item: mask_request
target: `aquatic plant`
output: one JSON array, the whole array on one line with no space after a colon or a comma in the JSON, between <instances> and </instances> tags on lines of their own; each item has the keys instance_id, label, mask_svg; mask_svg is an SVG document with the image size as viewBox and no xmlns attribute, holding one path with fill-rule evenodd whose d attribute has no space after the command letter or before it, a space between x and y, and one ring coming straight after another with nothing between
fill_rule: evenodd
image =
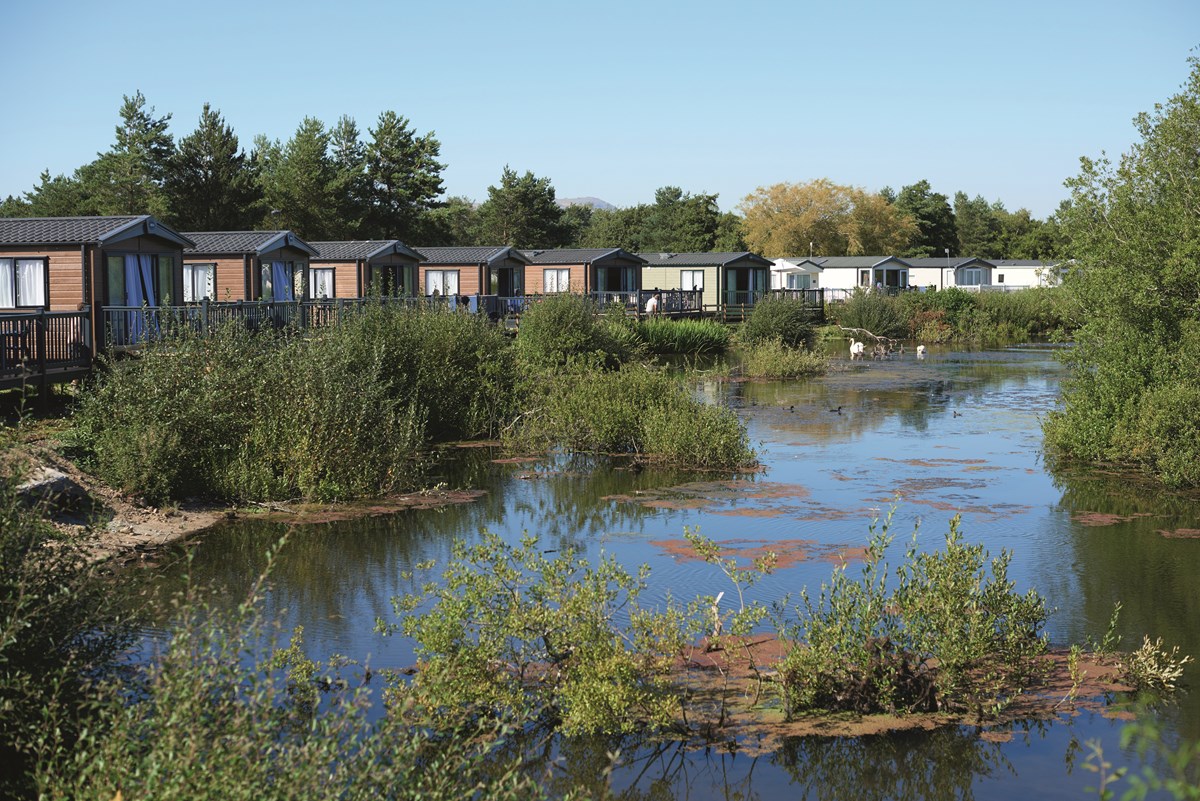
<instances>
[{"instance_id":1,"label":"aquatic plant","mask_svg":"<svg viewBox=\"0 0 1200 801\"><path fill-rule=\"evenodd\" d=\"M728 348L731 338L730 329L724 324L711 320L651 318L637 322L636 332L649 353L693 355L722 353Z\"/></svg>"},{"instance_id":2,"label":"aquatic plant","mask_svg":"<svg viewBox=\"0 0 1200 801\"><path fill-rule=\"evenodd\" d=\"M757 459L749 444L745 425L730 408L700 401L677 379L664 372L634 364L612 372L584 365L551 374L538 373L527 376L523 405L527 410L504 433L504 440L510 449L528 452L558 447L577 452L630 454L644 460L704 469L739 469L753 466Z\"/></svg>"},{"instance_id":3,"label":"aquatic plant","mask_svg":"<svg viewBox=\"0 0 1200 801\"><path fill-rule=\"evenodd\" d=\"M890 515L878 532L874 528L858 578L848 576L849 565L840 566L815 598L803 589L795 610L777 609L781 634L797 644L779 665L786 711L791 717L815 711L850 710L858 712L967 712L980 716L994 715L1035 676L1038 657L1045 651L1045 601L1037 592L1017 593L1006 572L1012 555L1005 552L990 561L982 546L963 543L957 517L952 520L942 551L919 552L915 535L894 573L883 559L889 543Z\"/></svg>"},{"instance_id":4,"label":"aquatic plant","mask_svg":"<svg viewBox=\"0 0 1200 801\"><path fill-rule=\"evenodd\" d=\"M791 379L823 374L827 369L828 365L824 355L807 349L786 346L780 339L771 339L758 342L739 351L742 359L741 370L743 375L753 378Z\"/></svg>"}]
</instances>

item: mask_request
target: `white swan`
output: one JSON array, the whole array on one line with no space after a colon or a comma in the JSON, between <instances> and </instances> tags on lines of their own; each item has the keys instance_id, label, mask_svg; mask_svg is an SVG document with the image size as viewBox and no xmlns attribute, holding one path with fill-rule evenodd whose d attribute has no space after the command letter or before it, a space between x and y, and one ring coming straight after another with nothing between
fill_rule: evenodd
<instances>
[{"instance_id":1,"label":"white swan","mask_svg":"<svg viewBox=\"0 0 1200 801\"><path fill-rule=\"evenodd\" d=\"M916 349L917 359L924 359L926 355L926 346L922 344L919 344Z\"/></svg>"},{"instance_id":2,"label":"white swan","mask_svg":"<svg viewBox=\"0 0 1200 801\"><path fill-rule=\"evenodd\" d=\"M864 350L864 343L851 338L850 341L850 356L851 360L860 360L863 358Z\"/></svg>"}]
</instances>

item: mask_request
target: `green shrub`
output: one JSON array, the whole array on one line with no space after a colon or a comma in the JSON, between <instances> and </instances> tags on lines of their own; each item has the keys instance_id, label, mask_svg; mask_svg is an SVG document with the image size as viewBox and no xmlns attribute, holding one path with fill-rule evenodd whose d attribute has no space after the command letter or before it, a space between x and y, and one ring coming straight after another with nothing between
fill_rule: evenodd
<instances>
[{"instance_id":1,"label":"green shrub","mask_svg":"<svg viewBox=\"0 0 1200 801\"><path fill-rule=\"evenodd\" d=\"M770 296L761 300L754 306L750 316L742 325L738 332L738 338L743 345L750 345L777 338L790 347L812 348L814 334L812 309L801 301L784 297Z\"/></svg>"},{"instance_id":2,"label":"green shrub","mask_svg":"<svg viewBox=\"0 0 1200 801\"><path fill-rule=\"evenodd\" d=\"M815 600L803 589L796 619L785 624L784 635L798 643L786 656L780 669L788 715L817 710L852 710L858 712L954 711L993 714L1028 683L1045 648L1045 602L1036 592L1018 594L1006 574L1011 555L1005 552L991 561L982 547L963 544L956 517L951 523L943 551L918 553L915 536L900 567L892 573L883 557L890 540L887 528L872 537L859 579L849 578L847 565L840 566Z\"/></svg>"},{"instance_id":3,"label":"green shrub","mask_svg":"<svg viewBox=\"0 0 1200 801\"><path fill-rule=\"evenodd\" d=\"M598 361L608 367L614 367L629 360L633 354L630 349L635 343L625 334L613 331L619 326L603 321L595 304L587 298L569 294L548 295L539 302L531 304L521 316L516 346L521 360L530 366L551 367L563 366L582 357Z\"/></svg>"},{"instance_id":4,"label":"green shrub","mask_svg":"<svg viewBox=\"0 0 1200 801\"><path fill-rule=\"evenodd\" d=\"M1189 384L1170 384L1152 389L1142 395L1137 405L1137 412L1130 418L1118 422L1114 437L1113 455L1120 461L1131 461L1141 465L1165 484L1175 487L1200 485L1200 423L1195 412L1200 406L1200 387Z\"/></svg>"},{"instance_id":5,"label":"green shrub","mask_svg":"<svg viewBox=\"0 0 1200 801\"><path fill-rule=\"evenodd\" d=\"M723 324L712 320L650 318L637 323L637 333L649 352L656 354L676 354L691 355L723 353L728 347L731 338L730 329Z\"/></svg>"},{"instance_id":6,"label":"green shrub","mask_svg":"<svg viewBox=\"0 0 1200 801\"><path fill-rule=\"evenodd\" d=\"M112 666L131 640L131 630L116 612L111 589L100 568L90 562L86 539L62 535L43 520L41 506L28 503L16 492L21 476L11 472L11 430L0 431L0 465L4 465L0 474L0 766L0 798L32 797L29 785L39 741L50 727L68 743L92 726L91 680Z\"/></svg>"},{"instance_id":7,"label":"green shrub","mask_svg":"<svg viewBox=\"0 0 1200 801\"><path fill-rule=\"evenodd\" d=\"M706 405L668 374L631 364L615 372L586 368L529 376L525 405L530 409L504 435L510 448L527 451L559 447L578 452L632 454L641 458L692 467L736 469L754 465L755 455L748 443L745 426L729 408Z\"/></svg>"},{"instance_id":8,"label":"green shrub","mask_svg":"<svg viewBox=\"0 0 1200 801\"><path fill-rule=\"evenodd\" d=\"M514 372L510 346L504 334L479 317L438 310L373 307L304 336L249 333L235 324L203 336L183 332L148 346L139 356L114 362L80 404L72 437L91 467L107 482L156 502L198 494L239 499L304 498L327 500L376 495L410 486L418 478L414 460L427 443L495 434L514 413Z\"/></svg>"},{"instance_id":9,"label":"green shrub","mask_svg":"<svg viewBox=\"0 0 1200 801\"><path fill-rule=\"evenodd\" d=\"M55 727L52 714L43 720L36 772L37 797L51 801L80 798L181 801L270 798L289 799L472 799L505 801L544 797L535 780L522 771L518 761L498 756L504 730L487 722L441 734L410 726L398 713L385 714L371 722L369 692L361 676L343 676L340 670L307 661L294 645L283 654L272 654L268 627L260 612L261 597L254 595L231 614L221 611L194 593L177 601L180 618L163 636L160 653L127 684L111 684L97 700L98 716L77 741L67 741ZM290 681L279 677L277 668L285 662L290 668Z\"/></svg>"},{"instance_id":10,"label":"green shrub","mask_svg":"<svg viewBox=\"0 0 1200 801\"><path fill-rule=\"evenodd\" d=\"M778 338L760 342L746 349L742 354L742 371L745 376L756 378L789 379L823 374L827 368L827 361L823 355L801 348L787 347Z\"/></svg>"},{"instance_id":11,"label":"green shrub","mask_svg":"<svg viewBox=\"0 0 1200 801\"><path fill-rule=\"evenodd\" d=\"M536 538L526 536L516 548L486 531L481 542L470 547L458 540L441 580L422 594L393 601L402 623L387 630L399 629L416 640L423 667L410 684L395 688L407 707L420 715L419 724L443 726L492 717L517 727L531 720L548 720L566 734L633 732L645 727L666 727L678 705L667 671L685 643L682 619L676 611L653 613L638 606L649 572L630 575L612 557L603 557L595 569L570 549L549 559ZM617 609L630 620L629 628L618 627Z\"/></svg>"},{"instance_id":12,"label":"green shrub","mask_svg":"<svg viewBox=\"0 0 1200 801\"><path fill-rule=\"evenodd\" d=\"M830 310L840 326L847 328L856 328L866 330L879 337L899 338L908 333L908 323L900 300L895 297L876 292L857 289L846 302Z\"/></svg>"}]
</instances>

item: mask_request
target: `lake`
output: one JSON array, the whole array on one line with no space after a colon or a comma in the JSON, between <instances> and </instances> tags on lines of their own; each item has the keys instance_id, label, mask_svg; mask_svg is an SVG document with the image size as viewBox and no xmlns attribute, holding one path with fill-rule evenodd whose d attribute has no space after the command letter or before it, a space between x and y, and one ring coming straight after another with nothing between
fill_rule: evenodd
<instances>
[{"instance_id":1,"label":"lake","mask_svg":"<svg viewBox=\"0 0 1200 801\"><path fill-rule=\"evenodd\" d=\"M438 479L451 488L479 488L488 494L468 505L293 528L273 574L265 610L286 628L303 625L307 652L316 659L339 653L378 668L403 667L414 661L410 642L375 634L376 618L394 619L390 598L416 588L403 575L423 560L446 560L453 538L475 538L483 527L512 541L529 531L551 550L573 545L593 557L608 552L629 566L651 565L649 599L688 599L732 589L722 575L679 548L685 526L746 555L768 547L781 555L780 568L751 591L763 603L826 581L838 560L866 544L870 522L890 514L898 550L919 525L921 547L938 548L953 515L961 514L964 540L1014 552L1010 573L1020 589L1037 588L1053 610L1047 629L1054 646L1103 636L1115 601L1124 604L1119 630L1124 648L1140 644L1143 633L1200 656L1200 499L1166 492L1126 475L1093 470L1049 470L1041 455L1040 417L1054 407L1062 372L1049 345L962 352L934 349L923 361L910 354L885 362L834 361L829 376L790 382L702 382L696 392L739 410L765 469L740 476L632 469L603 458L558 456L539 460L503 461L489 448L461 448L445 459ZM746 798L1011 798L1021 793L1042 798L1081 798L1097 778L1082 768L1088 740L1098 740L1116 765L1137 763L1118 749L1120 722L1086 712L1049 722L1013 726L1007 743L981 738L971 726L857 738L795 738L773 753L625 743L612 786L629 797ZM192 580L217 584L231 603L240 600L265 563L264 551L284 530L279 524L242 520L211 531L193 548ZM611 743L557 743L562 779L596 780ZM1182 695L1157 714L1173 736L1200 739L1200 695ZM152 573L153 590L160 599L182 585L186 563L178 558ZM1194 685L1200 674L1193 662L1184 680Z\"/></svg>"}]
</instances>

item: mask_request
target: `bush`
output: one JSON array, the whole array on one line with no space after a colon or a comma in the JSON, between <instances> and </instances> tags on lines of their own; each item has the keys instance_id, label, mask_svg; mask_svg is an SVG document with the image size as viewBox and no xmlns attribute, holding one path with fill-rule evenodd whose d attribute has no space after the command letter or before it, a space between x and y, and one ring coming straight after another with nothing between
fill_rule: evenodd
<instances>
[{"instance_id":1,"label":"bush","mask_svg":"<svg viewBox=\"0 0 1200 801\"><path fill-rule=\"evenodd\" d=\"M1130 418L1118 422L1115 438L1114 455L1118 461L1130 460L1141 465L1165 484L1174 487L1200 485L1200 423L1195 414L1200 405L1200 387L1187 384L1171 384L1151 389L1141 396L1136 413Z\"/></svg>"},{"instance_id":2,"label":"bush","mask_svg":"<svg viewBox=\"0 0 1200 801\"><path fill-rule=\"evenodd\" d=\"M634 732L646 726L663 727L671 721L678 703L667 673L684 642L681 617L669 611L660 615L640 608L638 601L648 573L631 576L612 557L604 557L595 569L570 550L549 559L535 538L526 536L517 548L510 546L488 531L474 547L457 541L441 581L429 587L428 595L394 600L401 630L417 641L422 668L410 684L395 688L405 707L420 716L416 723L441 727L492 718L517 726L540 719L568 734ZM617 626L617 610L630 621L628 630ZM423 606L428 610L413 616L412 611Z\"/></svg>"},{"instance_id":3,"label":"bush","mask_svg":"<svg viewBox=\"0 0 1200 801\"><path fill-rule=\"evenodd\" d=\"M410 486L419 476L413 459L428 442L497 434L502 422L512 418L514 397L511 349L503 333L474 315L374 306L306 336L252 334L233 324L203 337L185 332L151 344L137 357L114 362L80 403L72 439L84 452L85 461L108 483L156 502L198 494L238 499L305 498L326 501L381 494Z\"/></svg>"},{"instance_id":4,"label":"bush","mask_svg":"<svg viewBox=\"0 0 1200 801\"><path fill-rule=\"evenodd\" d=\"M191 801L263 798L347 799L356 798L513 800L544 797L535 781L521 772L519 763L495 756L505 730L484 722L443 735L412 727L399 714L385 714L373 723L369 719L370 698L361 676L344 677L338 670L305 660L296 645L278 654L270 650L271 635L259 611L261 599L256 593L232 613L218 611L193 592L176 603L181 617L164 636L161 654L138 674L131 685L110 685L99 699L98 717L78 741L68 743L52 725L43 728L36 774L38 799L117 798ZM290 681L280 678L276 667L290 665Z\"/></svg>"},{"instance_id":5,"label":"bush","mask_svg":"<svg viewBox=\"0 0 1200 801\"><path fill-rule=\"evenodd\" d=\"M814 601L804 589L796 620L785 625L785 635L799 644L786 655L780 669L788 715L815 710L849 710L860 712L963 711L985 714L999 709L1026 684L1036 670L1036 658L1045 651L1045 601L1033 591L1018 595L1007 575L1010 553L991 560L982 547L963 544L956 517L951 523L942 552L918 553L915 539L906 551L904 563L894 571L895 587L888 586L893 575L882 558L890 540L887 528L872 537L859 580L848 578L846 565L839 567Z\"/></svg>"},{"instance_id":6,"label":"bush","mask_svg":"<svg viewBox=\"0 0 1200 801\"><path fill-rule=\"evenodd\" d=\"M745 426L729 408L704 404L668 375L633 364L616 371L602 371L595 368L531 376L528 383L526 405L531 410L504 434L509 447L526 451L562 447L572 451L635 455L639 458L689 467L737 469L754 465L755 455L749 446Z\"/></svg>"},{"instance_id":7,"label":"bush","mask_svg":"<svg viewBox=\"0 0 1200 801\"><path fill-rule=\"evenodd\" d=\"M42 519L40 506L30 506L15 490L21 477L6 470L0 476L0 765L0 798L20 797L28 792L29 775L39 740L50 725L67 743L91 726L92 678L111 667L131 639L131 631L116 612L111 589L89 560L84 540L61 535ZM11 463L11 431L3 431L0 450L5 468Z\"/></svg>"},{"instance_id":8,"label":"bush","mask_svg":"<svg viewBox=\"0 0 1200 801\"><path fill-rule=\"evenodd\" d=\"M774 339L780 339L786 346L812 348L814 332L812 318L812 309L799 300L781 297L769 296L756 303L750 316L742 325L738 333L738 338L743 345L751 345Z\"/></svg>"},{"instance_id":9,"label":"bush","mask_svg":"<svg viewBox=\"0 0 1200 801\"><path fill-rule=\"evenodd\" d=\"M530 366L559 367L583 357L611 368L628 361L632 355L631 348L634 344L626 334L614 331L615 326L600 319L599 310L590 299L570 294L557 294L544 297L541 301L530 305L521 316L516 346L521 360Z\"/></svg>"},{"instance_id":10,"label":"bush","mask_svg":"<svg viewBox=\"0 0 1200 801\"><path fill-rule=\"evenodd\" d=\"M856 328L866 330L879 337L897 338L904 336L908 329L907 319L900 301L896 298L882 293L865 291L860 288L843 304L829 311L836 317L838 325L847 328Z\"/></svg>"},{"instance_id":11,"label":"bush","mask_svg":"<svg viewBox=\"0 0 1200 801\"><path fill-rule=\"evenodd\" d=\"M827 368L827 361L823 355L800 348L787 347L777 338L756 343L743 353L742 373L753 378L791 379L823 374Z\"/></svg>"}]
</instances>

